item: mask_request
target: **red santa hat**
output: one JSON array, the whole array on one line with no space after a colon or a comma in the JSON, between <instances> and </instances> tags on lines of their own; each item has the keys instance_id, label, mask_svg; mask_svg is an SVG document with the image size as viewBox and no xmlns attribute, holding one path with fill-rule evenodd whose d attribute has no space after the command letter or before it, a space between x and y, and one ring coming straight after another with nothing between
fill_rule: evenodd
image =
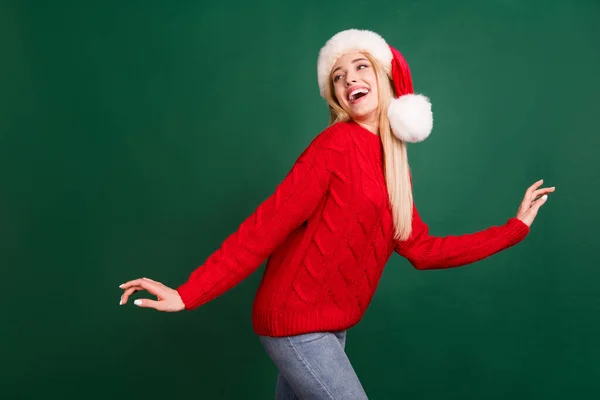
<instances>
[{"instance_id":1,"label":"red santa hat","mask_svg":"<svg viewBox=\"0 0 600 400\"><path fill-rule=\"evenodd\" d=\"M374 58L381 63L388 76L392 81L396 96L391 102L388 111L388 116L393 134L402 141L414 143L424 141L431 132L433 125L433 120L430 101L426 96L414 93L409 67L406 61L399 51L388 45L384 39L374 31L350 29L338 33L328 40L320 51L317 64L318 80L321 96L325 97L325 91L329 82L331 70L336 61L344 54L355 51L368 53Z\"/></svg>"}]
</instances>

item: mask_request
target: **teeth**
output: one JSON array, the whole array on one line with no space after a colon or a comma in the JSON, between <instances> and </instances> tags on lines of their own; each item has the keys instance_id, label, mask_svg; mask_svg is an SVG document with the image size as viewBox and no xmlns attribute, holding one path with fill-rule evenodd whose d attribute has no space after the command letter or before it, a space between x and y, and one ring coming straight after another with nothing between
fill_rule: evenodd
<instances>
[{"instance_id":1,"label":"teeth","mask_svg":"<svg viewBox=\"0 0 600 400\"><path fill-rule=\"evenodd\" d=\"M369 90L365 88L359 88L350 92L348 96L349 100L354 100L354 96L359 93L369 94Z\"/></svg>"}]
</instances>

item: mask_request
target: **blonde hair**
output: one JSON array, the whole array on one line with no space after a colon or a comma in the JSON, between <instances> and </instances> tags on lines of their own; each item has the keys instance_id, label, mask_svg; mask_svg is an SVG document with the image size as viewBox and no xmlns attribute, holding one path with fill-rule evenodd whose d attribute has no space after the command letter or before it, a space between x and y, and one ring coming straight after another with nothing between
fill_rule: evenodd
<instances>
[{"instance_id":1,"label":"blonde hair","mask_svg":"<svg viewBox=\"0 0 600 400\"><path fill-rule=\"evenodd\" d=\"M384 153L384 173L392 211L395 230L394 239L399 240L407 240L411 233L412 221L413 199L406 143L398 139L393 135L387 114L388 108L394 93L391 81L380 63L367 53L363 53L374 67L377 79L379 107L379 133ZM330 78L325 91L325 97L329 105L330 115L329 125L344 121L348 121L351 119L348 113L342 109L334 94L333 82Z\"/></svg>"}]
</instances>

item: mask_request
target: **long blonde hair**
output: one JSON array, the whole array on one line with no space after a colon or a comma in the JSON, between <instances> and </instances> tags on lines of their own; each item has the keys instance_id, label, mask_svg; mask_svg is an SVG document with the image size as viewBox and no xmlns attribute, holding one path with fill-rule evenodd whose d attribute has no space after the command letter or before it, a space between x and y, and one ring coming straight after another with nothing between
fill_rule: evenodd
<instances>
[{"instance_id":1,"label":"long blonde hair","mask_svg":"<svg viewBox=\"0 0 600 400\"><path fill-rule=\"evenodd\" d=\"M408 160L406 143L398 139L393 135L387 114L390 101L393 97L394 91L392 84L381 64L368 53L363 53L374 67L377 79L379 108L379 133L384 153L384 171L394 223L396 240L407 240L411 233L412 220L413 198L410 177L410 170ZM341 107L334 94L333 83L330 79L325 92L325 97L329 105L330 115L329 125L344 121L350 121L350 116Z\"/></svg>"}]
</instances>

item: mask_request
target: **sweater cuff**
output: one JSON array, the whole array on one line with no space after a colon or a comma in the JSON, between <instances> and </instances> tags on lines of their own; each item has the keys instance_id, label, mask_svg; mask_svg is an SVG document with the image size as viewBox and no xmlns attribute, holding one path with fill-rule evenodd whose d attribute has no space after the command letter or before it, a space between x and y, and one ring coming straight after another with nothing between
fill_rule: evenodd
<instances>
[{"instance_id":1,"label":"sweater cuff","mask_svg":"<svg viewBox=\"0 0 600 400\"><path fill-rule=\"evenodd\" d=\"M508 220L506 225L508 230L507 235L507 239L510 246L514 245L522 241L527 236L530 231L530 227L522 221L515 217L513 217Z\"/></svg>"},{"instance_id":2,"label":"sweater cuff","mask_svg":"<svg viewBox=\"0 0 600 400\"><path fill-rule=\"evenodd\" d=\"M176 290L181 298L186 310L191 310L196 308L202 303L203 299L201 299L202 289L195 285L191 285L189 281L177 287Z\"/></svg>"}]
</instances>

